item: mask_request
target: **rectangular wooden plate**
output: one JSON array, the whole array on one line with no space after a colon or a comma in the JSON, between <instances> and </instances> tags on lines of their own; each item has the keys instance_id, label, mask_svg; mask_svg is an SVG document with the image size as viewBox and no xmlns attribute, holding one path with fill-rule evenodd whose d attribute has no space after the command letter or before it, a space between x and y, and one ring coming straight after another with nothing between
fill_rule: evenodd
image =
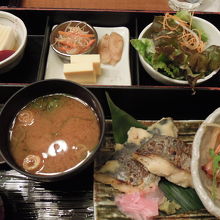
<instances>
[{"instance_id":1,"label":"rectangular wooden plate","mask_svg":"<svg viewBox=\"0 0 220 220\"><path fill-rule=\"evenodd\" d=\"M119 211L116 205L115 206L114 198L118 191L113 189L111 186L107 185L94 181L93 199L94 201L94 220L125 220L129 219ZM105 144L100 150L96 158L94 166L94 171L98 170L103 163L108 160L108 159L114 151L114 141L112 132L111 121L107 121L106 124L107 125L106 132L106 139ZM196 132L202 121L200 120L181 120L177 121L173 121L178 129L178 134L180 139L187 143L192 144L193 139ZM205 210L199 210L201 211L167 216L158 216L157 219L179 219L177 220L184 219L216 219ZM150 125L156 121L142 121L145 125Z\"/></svg>"}]
</instances>

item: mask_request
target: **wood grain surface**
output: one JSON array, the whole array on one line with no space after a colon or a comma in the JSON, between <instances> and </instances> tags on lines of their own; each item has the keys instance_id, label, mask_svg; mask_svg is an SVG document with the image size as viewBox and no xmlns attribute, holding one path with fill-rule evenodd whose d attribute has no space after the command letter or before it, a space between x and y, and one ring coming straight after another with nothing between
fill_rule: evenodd
<instances>
[{"instance_id":1,"label":"wood grain surface","mask_svg":"<svg viewBox=\"0 0 220 220\"><path fill-rule=\"evenodd\" d=\"M119 194L119 191L115 190L109 185L104 184L94 181L93 191L94 213L94 220L127 220L131 219L127 217L119 211L114 201L115 195ZM178 130L178 138L186 143L191 145L195 134L198 128L202 122L201 120L179 120L174 122ZM112 130L111 123L107 123L107 129L105 141L105 145L101 148L95 161L95 171L99 169L103 164L103 162L106 158L106 162L110 157L114 151L114 142L112 134L110 131ZM166 220L164 219L172 219L179 220L188 219L201 220L199 219L208 220L216 219L205 210L197 210L199 211L186 213L163 216L158 216L154 219ZM149 126L156 121L142 121L145 125Z\"/></svg>"},{"instance_id":2,"label":"wood grain surface","mask_svg":"<svg viewBox=\"0 0 220 220\"><path fill-rule=\"evenodd\" d=\"M20 7L29 8L55 8L76 9L88 9L109 10L170 10L167 3L167 0L107 0L103 1L97 0L61 0L63 1L57 0L22 0L20 6Z\"/></svg>"}]
</instances>

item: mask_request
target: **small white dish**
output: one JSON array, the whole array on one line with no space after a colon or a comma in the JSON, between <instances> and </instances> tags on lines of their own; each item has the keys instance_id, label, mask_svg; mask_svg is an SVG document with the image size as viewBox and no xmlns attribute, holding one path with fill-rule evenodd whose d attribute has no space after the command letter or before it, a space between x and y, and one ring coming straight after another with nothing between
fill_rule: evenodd
<instances>
[{"instance_id":1,"label":"small white dish","mask_svg":"<svg viewBox=\"0 0 220 220\"><path fill-rule=\"evenodd\" d=\"M116 32L122 36L124 40L124 46L121 59L117 64L113 66L104 64L101 64L102 74L102 75L97 78L97 82L93 85L114 85L127 86L131 85L131 79L129 59L129 32L128 28L124 27L93 27L96 29L98 36L99 41L105 34L109 34L112 32ZM68 62L61 59L55 53L50 46L47 62L45 75L45 79L52 79L56 78L61 79L65 79L65 77L63 71L63 66L64 62Z\"/></svg>"},{"instance_id":2,"label":"small white dish","mask_svg":"<svg viewBox=\"0 0 220 220\"><path fill-rule=\"evenodd\" d=\"M145 70L153 79L166 85L189 85L188 81L184 80L179 80L168 77L157 71L148 63L145 61L143 57L139 54L140 61L142 65ZM206 20L201 18L197 17L194 16L193 18L202 29L204 30L208 37L207 47L212 45L216 45L220 46L220 31L212 24ZM204 82L208 80L214 76L219 70L220 69L217 69L205 77L201 79L198 80L196 84L199 84ZM152 23L148 25L142 30L142 31L137 39L141 39L152 24Z\"/></svg>"},{"instance_id":3,"label":"small white dish","mask_svg":"<svg viewBox=\"0 0 220 220\"><path fill-rule=\"evenodd\" d=\"M220 130L220 108L218 108L206 118L197 131L193 143L192 148L191 171L192 178L194 187L200 199L207 210L212 214L219 218L220 218L220 200L218 199L214 200L212 199L210 190L212 185L212 179L209 178L201 168L210 161L210 156L209 149L214 148L219 144ZM219 127L212 125L213 123L219 125ZM216 193L219 193L220 190L219 187Z\"/></svg>"},{"instance_id":4,"label":"small white dish","mask_svg":"<svg viewBox=\"0 0 220 220\"><path fill-rule=\"evenodd\" d=\"M22 20L18 17L8 12L2 11L0 11L0 24L4 25L11 26L15 34L17 42L16 41L17 47L17 48L15 52L10 56L2 61L0 61L0 74L3 73L10 71L13 68L19 63L23 56L26 45L27 37L27 30L25 25Z\"/></svg>"}]
</instances>

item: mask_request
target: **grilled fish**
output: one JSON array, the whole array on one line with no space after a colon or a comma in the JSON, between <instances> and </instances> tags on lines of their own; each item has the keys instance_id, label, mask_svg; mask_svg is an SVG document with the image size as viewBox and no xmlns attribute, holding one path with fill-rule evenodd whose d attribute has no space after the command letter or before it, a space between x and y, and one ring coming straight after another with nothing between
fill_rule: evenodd
<instances>
[{"instance_id":1,"label":"grilled fish","mask_svg":"<svg viewBox=\"0 0 220 220\"><path fill-rule=\"evenodd\" d=\"M151 187L159 182L160 178L150 173L146 170L142 164L132 158L132 155L138 148L140 146L132 143L126 143L121 150L117 150L109 161L106 162L96 174L95 172L94 178L98 181L107 184L112 184L113 188L117 189L122 192L127 192L125 193L137 191L140 189L147 189Z\"/></svg>"},{"instance_id":2,"label":"grilled fish","mask_svg":"<svg viewBox=\"0 0 220 220\"><path fill-rule=\"evenodd\" d=\"M103 183L112 185L113 188L117 189L122 192L132 192L140 190L147 190L153 186L157 185L161 177L155 175L151 173L139 162L133 158L133 154L150 138L155 134L171 135L175 137L177 136L177 129L174 124L172 118L164 118L151 126L146 130L138 128L131 128L128 132L128 140L125 144L121 145L115 145L117 146L111 160L107 161L94 175L95 180Z\"/></svg>"},{"instance_id":3,"label":"grilled fish","mask_svg":"<svg viewBox=\"0 0 220 220\"><path fill-rule=\"evenodd\" d=\"M153 136L153 134L170 136L173 137L177 137L178 135L178 130L173 121L172 118L168 117L169 118L163 118L157 122L148 127L148 129L147 130L139 128L131 127L128 132L128 138L127 142L132 143L136 143L134 144L140 145L140 143L147 140Z\"/></svg>"},{"instance_id":4,"label":"grilled fish","mask_svg":"<svg viewBox=\"0 0 220 220\"><path fill-rule=\"evenodd\" d=\"M193 187L192 182L190 170L191 152L191 146L176 138L162 135L155 135L144 143L136 151L132 156L139 162L150 172L156 175L164 177L168 180L174 183L183 187Z\"/></svg>"}]
</instances>

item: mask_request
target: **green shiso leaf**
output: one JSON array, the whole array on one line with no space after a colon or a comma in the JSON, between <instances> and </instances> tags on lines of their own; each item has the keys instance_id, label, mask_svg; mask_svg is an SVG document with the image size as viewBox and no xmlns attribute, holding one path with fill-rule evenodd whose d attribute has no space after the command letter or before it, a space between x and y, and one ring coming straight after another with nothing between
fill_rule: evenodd
<instances>
[{"instance_id":1,"label":"green shiso leaf","mask_svg":"<svg viewBox=\"0 0 220 220\"><path fill-rule=\"evenodd\" d=\"M112 101L107 92L106 95L107 99L111 114L112 119L112 123L113 133L114 139L116 143L124 143L127 139L127 132L132 126L135 127L147 129L147 127L145 126L127 113L116 106Z\"/></svg>"},{"instance_id":2,"label":"green shiso leaf","mask_svg":"<svg viewBox=\"0 0 220 220\"><path fill-rule=\"evenodd\" d=\"M160 189L164 192L165 196L171 201L174 201L180 205L181 205L181 209L180 209L176 212L181 213L193 211L204 209L204 207L194 189L190 188L184 188L176 185L164 179L162 179L159 184ZM115 105L111 99L108 93L106 91L106 95L111 114L112 120L113 133L114 139L116 143L124 143L127 139L127 132L132 126L135 127L147 129L147 127L146 126L139 122L133 117Z\"/></svg>"}]
</instances>

